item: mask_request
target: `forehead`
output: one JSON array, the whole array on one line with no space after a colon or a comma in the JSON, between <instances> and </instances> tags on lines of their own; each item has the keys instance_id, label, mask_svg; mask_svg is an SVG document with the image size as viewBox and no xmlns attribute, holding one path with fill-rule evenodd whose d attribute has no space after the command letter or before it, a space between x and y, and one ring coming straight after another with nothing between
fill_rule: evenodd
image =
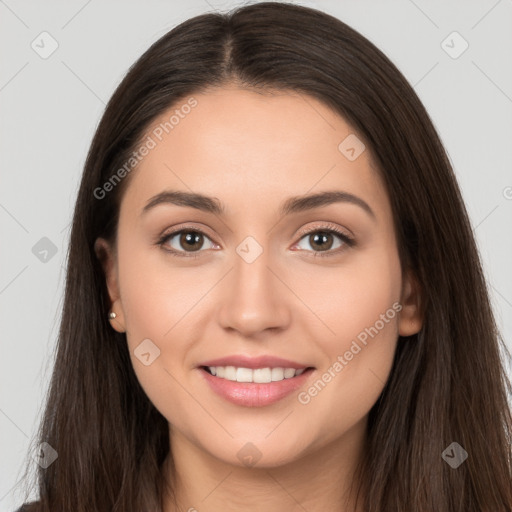
<instances>
[{"instance_id":1,"label":"forehead","mask_svg":"<svg viewBox=\"0 0 512 512\"><path fill-rule=\"evenodd\" d=\"M184 98L155 119L143 138L151 148L136 167L122 202L141 210L148 198L167 189L179 189L220 197L225 204L254 201L254 206L281 196L300 195L316 191L336 188L363 196L370 202L386 202L378 174L374 168L368 148L364 149L356 159L346 157L347 144L359 153L363 147L353 128L340 116L320 101L301 93L278 91L269 94L231 87L224 87Z\"/></svg>"}]
</instances>

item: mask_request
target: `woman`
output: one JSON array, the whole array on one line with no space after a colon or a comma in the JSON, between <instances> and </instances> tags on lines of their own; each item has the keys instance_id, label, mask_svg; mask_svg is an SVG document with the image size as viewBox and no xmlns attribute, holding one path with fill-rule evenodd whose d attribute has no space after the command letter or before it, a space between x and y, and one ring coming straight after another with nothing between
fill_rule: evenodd
<instances>
[{"instance_id":1,"label":"woman","mask_svg":"<svg viewBox=\"0 0 512 512\"><path fill-rule=\"evenodd\" d=\"M241 8L227 15L207 14L186 21L157 41L133 66L110 100L93 140L85 166L73 219L62 322L50 393L40 430L39 501L24 510L65 511L287 510L491 512L512 511L509 384L499 352L506 348L497 330L469 220L449 160L424 107L401 73L373 44L339 20L315 10L290 4L262 3Z\"/></svg>"}]
</instances>

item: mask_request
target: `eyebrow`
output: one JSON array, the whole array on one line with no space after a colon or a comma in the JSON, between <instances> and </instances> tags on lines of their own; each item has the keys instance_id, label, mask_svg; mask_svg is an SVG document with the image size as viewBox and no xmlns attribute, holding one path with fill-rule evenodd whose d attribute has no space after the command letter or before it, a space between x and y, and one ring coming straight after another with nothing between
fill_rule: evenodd
<instances>
[{"instance_id":1,"label":"eyebrow","mask_svg":"<svg viewBox=\"0 0 512 512\"><path fill-rule=\"evenodd\" d=\"M283 203L279 212L280 216L284 216L330 205L336 203L342 202L356 205L360 207L374 219L376 219L376 215L369 205L362 199L350 193L343 191L327 191L309 195L290 197ZM192 208L209 213L221 216L225 213L224 205L216 198L197 193L173 190L167 190L152 197L143 208L141 215L161 204L170 204Z\"/></svg>"}]
</instances>

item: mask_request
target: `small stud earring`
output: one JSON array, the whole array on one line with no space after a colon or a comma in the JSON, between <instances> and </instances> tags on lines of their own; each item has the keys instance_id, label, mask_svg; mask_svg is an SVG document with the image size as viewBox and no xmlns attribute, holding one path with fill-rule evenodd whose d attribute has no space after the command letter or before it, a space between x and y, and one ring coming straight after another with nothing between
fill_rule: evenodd
<instances>
[{"instance_id":1,"label":"small stud earring","mask_svg":"<svg viewBox=\"0 0 512 512\"><path fill-rule=\"evenodd\" d=\"M114 312L110 312L109 314L109 318L111 319L115 319L117 316L118 315Z\"/></svg>"}]
</instances>

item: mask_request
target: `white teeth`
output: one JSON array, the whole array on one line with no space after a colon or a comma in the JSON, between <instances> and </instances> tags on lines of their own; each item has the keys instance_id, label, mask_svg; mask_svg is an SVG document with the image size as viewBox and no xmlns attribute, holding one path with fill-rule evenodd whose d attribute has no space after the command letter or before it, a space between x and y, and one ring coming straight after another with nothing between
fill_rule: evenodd
<instances>
[{"instance_id":1,"label":"white teeth","mask_svg":"<svg viewBox=\"0 0 512 512\"><path fill-rule=\"evenodd\" d=\"M256 369L252 370L253 378L254 382L257 383L268 383L272 382L272 370L269 368L264 368L260 369Z\"/></svg>"},{"instance_id":2,"label":"white teeth","mask_svg":"<svg viewBox=\"0 0 512 512\"><path fill-rule=\"evenodd\" d=\"M269 368L251 369L242 367L226 366L218 366L216 367L208 367L208 368L212 375L232 381L254 383L267 383L279 381L301 375L306 369L282 368Z\"/></svg>"},{"instance_id":3,"label":"white teeth","mask_svg":"<svg viewBox=\"0 0 512 512\"><path fill-rule=\"evenodd\" d=\"M271 377L272 381L276 381L283 380L284 378L284 369L282 368L272 368L271 373Z\"/></svg>"},{"instance_id":4,"label":"white teeth","mask_svg":"<svg viewBox=\"0 0 512 512\"><path fill-rule=\"evenodd\" d=\"M225 366L224 377L225 379L233 381L236 381L236 368L233 366L227 366L226 368Z\"/></svg>"},{"instance_id":5,"label":"white teeth","mask_svg":"<svg viewBox=\"0 0 512 512\"><path fill-rule=\"evenodd\" d=\"M240 368L236 369L236 379L228 379L231 380L235 380L238 382L252 382L253 377L253 373L252 370L245 368ZM230 378L228 377L226 376L226 378Z\"/></svg>"},{"instance_id":6,"label":"white teeth","mask_svg":"<svg viewBox=\"0 0 512 512\"><path fill-rule=\"evenodd\" d=\"M284 369L284 378L290 378L295 376L295 372L296 370L292 368L288 368Z\"/></svg>"}]
</instances>

